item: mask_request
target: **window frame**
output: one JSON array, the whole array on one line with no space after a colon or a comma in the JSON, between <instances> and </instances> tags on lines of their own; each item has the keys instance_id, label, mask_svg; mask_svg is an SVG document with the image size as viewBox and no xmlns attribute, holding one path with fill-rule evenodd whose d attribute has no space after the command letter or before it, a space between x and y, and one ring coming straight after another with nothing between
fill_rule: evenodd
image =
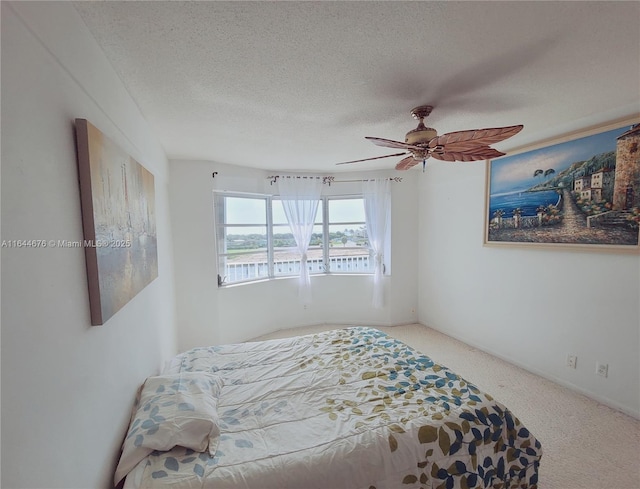
<instances>
[{"instance_id":1,"label":"window frame","mask_svg":"<svg viewBox=\"0 0 640 489\"><path fill-rule=\"evenodd\" d=\"M325 238L324 240L325 233L324 229L325 211L322 205L323 196L321 196L319 200L318 210L316 214L316 219L314 222L314 228L319 225L322 229L323 239L323 244L319 249L322 250L321 256L323 263L322 265L323 271L316 271L310 270L309 275L321 275L326 273L326 266L324 248ZM270 258L270 264L274 267L273 274L270 278L272 279L298 277L299 273L298 272L288 273L276 273L275 268L276 262L275 258L276 250L274 245L272 248L272 255ZM274 209L274 203L282 200L281 195L273 195L271 198L271 202L270 207L272 219L273 219ZM289 223L272 223L271 231L271 235L273 238L275 228L278 227L284 226L290 229ZM322 222L317 222L318 214L321 214ZM311 249L317 249L315 247Z\"/></svg>"},{"instance_id":2,"label":"window frame","mask_svg":"<svg viewBox=\"0 0 640 489\"><path fill-rule=\"evenodd\" d=\"M214 192L214 235L216 263L216 268L218 271L218 286L239 284L253 282L270 279L273 275L273 264L270 258L270 251L273 247L272 236L273 232L269 232L270 227L270 196L266 195L237 192ZM226 243L224 229L232 227L262 227L266 228L266 239L267 243L265 251L267 258L267 275L225 283L226 277L220 274L221 265L220 261L222 256L236 256L246 254L256 254L255 250L249 250L245 252L232 253L228 253L226 249ZM227 197L232 198L253 199L265 201L265 222L252 224L245 223L239 224L235 223L227 224L226 219L226 201L222 206L217 203L223 201ZM225 247L225 251L221 253L221 245Z\"/></svg>"},{"instance_id":3,"label":"window frame","mask_svg":"<svg viewBox=\"0 0 640 489\"><path fill-rule=\"evenodd\" d=\"M366 227L366 216L364 216L365 221L341 221L339 222L331 220L330 201L335 200L362 200L364 205L364 198L362 194L350 194L348 195L341 195L323 196L324 216L326 216L323 224L325 227L323 234L327 237L323 243L325 247L324 252L325 262L328 262L330 267L331 261L331 249L329 236L330 230L330 226L335 226L364 225L368 240L368 233ZM347 271L332 270L330 269L326 272L328 274L343 275L355 274L362 275L373 275L373 267L369 272ZM338 249L353 250L361 250L361 247L351 246ZM367 245L368 255L368 261L371 257L371 248Z\"/></svg>"},{"instance_id":4,"label":"window frame","mask_svg":"<svg viewBox=\"0 0 640 489\"><path fill-rule=\"evenodd\" d=\"M275 273L274 244L274 230L283 224L274 225L273 212L274 203L282 198L278 195L257 194L227 191L214 191L213 199L214 215L214 244L219 288L263 281L297 277L299 273L295 272L289 274ZM223 257L251 254L252 251L233 253L227 253L225 240L226 234L225 229L233 227L266 227L266 248L267 272L266 276L257 276L227 283L226 277L220 273L225 271L221 261ZM331 200L341 200L358 199L364 201L363 194L352 193L344 195L322 195L319 200L322 222L315 221L314 226L322 226L322 251L323 271L310 271L310 275L359 275L368 276L373 275L373 267L368 271L342 271L330 269L331 249L329 235L330 226L341 225L357 225L366 227L366 216L364 221L335 222L331 220L329 208ZM228 223L226 219L226 198L258 199L265 202L265 223L247 224ZM371 257L371 248L367 245L366 249L369 262ZM352 246L344 249L362 250L364 248ZM389 275L389 267L385 264L385 275ZM385 253L385 263L391 257ZM389 238L387 247L391 247Z\"/></svg>"}]
</instances>

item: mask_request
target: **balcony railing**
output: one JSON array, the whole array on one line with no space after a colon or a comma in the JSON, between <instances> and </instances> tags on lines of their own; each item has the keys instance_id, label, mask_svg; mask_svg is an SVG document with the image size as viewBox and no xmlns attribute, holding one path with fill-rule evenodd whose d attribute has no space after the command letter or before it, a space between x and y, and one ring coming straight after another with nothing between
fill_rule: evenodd
<instances>
[{"instance_id":1,"label":"balcony railing","mask_svg":"<svg viewBox=\"0 0 640 489\"><path fill-rule=\"evenodd\" d=\"M371 273L374 271L370 267L369 256L365 255L357 256L338 256L330 257L329 264L329 270L325 270L324 259L308 259L307 264L310 273L324 273L328 271L336 273ZM269 271L268 262L264 261L253 262L239 262L235 261L225 263L225 283L231 283L269 277ZM301 260L274 261L274 276L294 276L300 274Z\"/></svg>"}]
</instances>

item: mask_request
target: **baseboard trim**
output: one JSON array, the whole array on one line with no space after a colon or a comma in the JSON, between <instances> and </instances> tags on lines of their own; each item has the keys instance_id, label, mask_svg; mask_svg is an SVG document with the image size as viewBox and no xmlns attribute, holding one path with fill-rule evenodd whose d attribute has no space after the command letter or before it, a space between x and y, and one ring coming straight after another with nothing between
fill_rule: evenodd
<instances>
[{"instance_id":1,"label":"baseboard trim","mask_svg":"<svg viewBox=\"0 0 640 489\"><path fill-rule=\"evenodd\" d=\"M497 352L486 346L481 344L470 344L463 338L450 332L428 325L417 322L422 326L429 328L463 343L473 348L477 349L543 378L551 381L563 387L570 389L602 404L634 418L640 420L640 411L636 411L609 398L597 394L584 388L550 374L510 357Z\"/></svg>"}]
</instances>

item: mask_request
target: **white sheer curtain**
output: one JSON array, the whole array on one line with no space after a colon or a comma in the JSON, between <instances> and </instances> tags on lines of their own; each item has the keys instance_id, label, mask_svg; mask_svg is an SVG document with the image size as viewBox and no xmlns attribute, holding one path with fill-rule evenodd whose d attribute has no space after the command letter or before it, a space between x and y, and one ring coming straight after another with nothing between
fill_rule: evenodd
<instances>
[{"instance_id":1,"label":"white sheer curtain","mask_svg":"<svg viewBox=\"0 0 640 489\"><path fill-rule=\"evenodd\" d=\"M299 283L299 298L304 305L311 302L310 276L307 264L307 252L313 229L323 183L321 178L313 177L293 177L281 176L278 180L279 191L283 207L287 220L295 239L298 250L301 254L301 261Z\"/></svg>"},{"instance_id":2,"label":"white sheer curtain","mask_svg":"<svg viewBox=\"0 0 640 489\"><path fill-rule=\"evenodd\" d=\"M373 285L373 298L372 303L374 307L381 308L384 303L383 271L385 240L390 212L390 181L387 177L386 179L372 179L363 182L363 192L367 233L369 242L372 252L374 266Z\"/></svg>"}]
</instances>

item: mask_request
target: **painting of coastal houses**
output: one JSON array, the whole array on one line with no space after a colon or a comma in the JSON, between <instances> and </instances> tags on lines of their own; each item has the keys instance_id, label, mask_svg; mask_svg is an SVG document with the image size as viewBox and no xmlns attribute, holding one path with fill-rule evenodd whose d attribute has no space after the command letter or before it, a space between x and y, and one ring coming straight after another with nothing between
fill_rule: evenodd
<instances>
[{"instance_id":1,"label":"painting of coastal houses","mask_svg":"<svg viewBox=\"0 0 640 489\"><path fill-rule=\"evenodd\" d=\"M640 252L639 240L640 208L640 124L633 123L580 138L493 160L488 164L485 233L485 244L538 244L564 247L577 245L586 249Z\"/></svg>"}]
</instances>

